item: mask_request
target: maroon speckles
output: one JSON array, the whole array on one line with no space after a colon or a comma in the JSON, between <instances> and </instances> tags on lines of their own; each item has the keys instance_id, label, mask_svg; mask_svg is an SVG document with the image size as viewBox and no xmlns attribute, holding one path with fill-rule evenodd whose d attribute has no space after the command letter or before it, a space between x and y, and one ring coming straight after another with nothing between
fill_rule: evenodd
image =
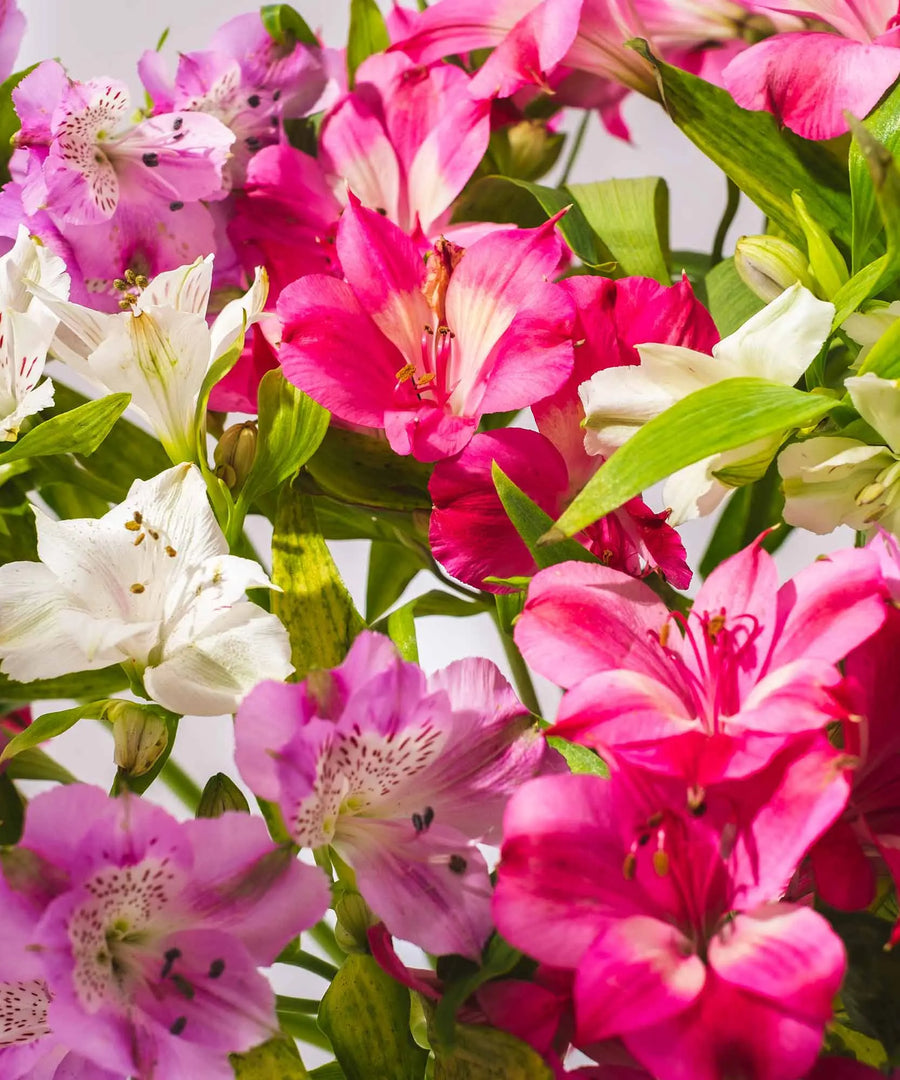
<instances>
[{"instance_id":1,"label":"maroon speckles","mask_svg":"<svg viewBox=\"0 0 900 1080\"><path fill-rule=\"evenodd\" d=\"M0 983L0 1048L28 1043L49 1033L50 1029L47 1023L47 1008L50 998L46 985L41 979L20 982Z\"/></svg>"}]
</instances>

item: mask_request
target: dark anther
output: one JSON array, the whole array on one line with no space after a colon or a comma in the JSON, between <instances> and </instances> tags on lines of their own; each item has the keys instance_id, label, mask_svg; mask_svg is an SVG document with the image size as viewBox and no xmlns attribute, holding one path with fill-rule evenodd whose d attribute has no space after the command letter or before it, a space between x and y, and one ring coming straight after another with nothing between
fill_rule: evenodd
<instances>
[{"instance_id":1,"label":"dark anther","mask_svg":"<svg viewBox=\"0 0 900 1080\"><path fill-rule=\"evenodd\" d=\"M172 211L178 211L184 208L184 202L175 200L169 204L169 209Z\"/></svg>"},{"instance_id":2,"label":"dark anther","mask_svg":"<svg viewBox=\"0 0 900 1080\"><path fill-rule=\"evenodd\" d=\"M188 1000L192 1000L195 995L195 990L192 984L184 977L176 973L171 976L171 980L181 994Z\"/></svg>"},{"instance_id":3,"label":"dark anther","mask_svg":"<svg viewBox=\"0 0 900 1080\"><path fill-rule=\"evenodd\" d=\"M377 207L376 212L380 215L386 217L387 215L387 210L382 207Z\"/></svg>"},{"instance_id":4,"label":"dark anther","mask_svg":"<svg viewBox=\"0 0 900 1080\"><path fill-rule=\"evenodd\" d=\"M248 105L252 108L257 108L261 102L261 97L257 94L252 94L247 100Z\"/></svg>"},{"instance_id":5,"label":"dark anther","mask_svg":"<svg viewBox=\"0 0 900 1080\"><path fill-rule=\"evenodd\" d=\"M690 805L689 810L694 817L701 817L706 813L707 807L706 802L702 800L694 804Z\"/></svg>"},{"instance_id":6,"label":"dark anther","mask_svg":"<svg viewBox=\"0 0 900 1080\"><path fill-rule=\"evenodd\" d=\"M418 813L413 813L412 818L412 823L416 833L421 833L425 827L422 815Z\"/></svg>"},{"instance_id":7,"label":"dark anther","mask_svg":"<svg viewBox=\"0 0 900 1080\"><path fill-rule=\"evenodd\" d=\"M180 949L176 948L171 948L164 953L164 964L159 978L166 979L169 975L176 960L180 958L182 954Z\"/></svg>"},{"instance_id":8,"label":"dark anther","mask_svg":"<svg viewBox=\"0 0 900 1080\"><path fill-rule=\"evenodd\" d=\"M467 868L467 862L465 858L458 854L454 854L450 856L448 865L451 872L458 875L463 874Z\"/></svg>"},{"instance_id":9,"label":"dark anther","mask_svg":"<svg viewBox=\"0 0 900 1080\"><path fill-rule=\"evenodd\" d=\"M272 96L273 101L277 102L280 98L282 94L281 90L275 90Z\"/></svg>"},{"instance_id":10,"label":"dark anther","mask_svg":"<svg viewBox=\"0 0 900 1080\"><path fill-rule=\"evenodd\" d=\"M159 158L157 152L147 152L142 155L142 162L148 167L157 167L159 164Z\"/></svg>"},{"instance_id":11,"label":"dark anther","mask_svg":"<svg viewBox=\"0 0 900 1080\"><path fill-rule=\"evenodd\" d=\"M424 827L427 829L433 821L435 816L435 813L432 807L428 806L424 809L423 818Z\"/></svg>"},{"instance_id":12,"label":"dark anther","mask_svg":"<svg viewBox=\"0 0 900 1080\"><path fill-rule=\"evenodd\" d=\"M176 1036L181 1035L185 1029L187 1022L187 1016L179 1016L172 1024L169 1029L170 1033Z\"/></svg>"},{"instance_id":13,"label":"dark anther","mask_svg":"<svg viewBox=\"0 0 900 1080\"><path fill-rule=\"evenodd\" d=\"M182 117L178 116L175 120L173 124L173 129L177 131L182 127L184 121Z\"/></svg>"},{"instance_id":14,"label":"dark anther","mask_svg":"<svg viewBox=\"0 0 900 1080\"><path fill-rule=\"evenodd\" d=\"M639 836L638 841L639 846L645 846L649 842L650 838L650 834L644 833Z\"/></svg>"},{"instance_id":15,"label":"dark anther","mask_svg":"<svg viewBox=\"0 0 900 1080\"><path fill-rule=\"evenodd\" d=\"M225 961L222 959L216 959L211 962L208 974L210 979L218 979L223 974L225 967Z\"/></svg>"},{"instance_id":16,"label":"dark anther","mask_svg":"<svg viewBox=\"0 0 900 1080\"><path fill-rule=\"evenodd\" d=\"M260 139L256 136L250 136L245 139L246 146L252 151L255 151L259 149L261 145Z\"/></svg>"}]
</instances>

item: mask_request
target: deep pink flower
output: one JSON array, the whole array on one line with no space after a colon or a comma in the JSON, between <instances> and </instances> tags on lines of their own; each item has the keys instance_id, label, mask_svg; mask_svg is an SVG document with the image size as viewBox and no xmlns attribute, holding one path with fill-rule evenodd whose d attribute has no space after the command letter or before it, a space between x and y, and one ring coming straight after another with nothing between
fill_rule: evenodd
<instances>
[{"instance_id":1,"label":"deep pink flower","mask_svg":"<svg viewBox=\"0 0 900 1080\"><path fill-rule=\"evenodd\" d=\"M5 865L0 887L5 905L21 904L32 922L20 938L39 961L50 999L40 1032L98 1067L88 1075L128 1075L140 1080L166 1076L232 1077L227 1054L248 1049L277 1031L272 989L257 968L268 965L292 937L321 918L329 895L323 875L272 846L262 820L241 814L178 823L154 805L132 796L110 799L98 788L73 784L38 796L30 803L22 842ZM2 951L0 978L9 955ZM23 995L19 1008L29 1007Z\"/></svg>"},{"instance_id":2,"label":"deep pink flower","mask_svg":"<svg viewBox=\"0 0 900 1080\"><path fill-rule=\"evenodd\" d=\"M845 712L834 692L842 680L836 664L881 626L886 612L877 557L868 550L841 551L819 561L778 589L775 563L757 542L720 565L702 586L688 618L678 621L646 585L604 566L568 563L542 571L532 581L526 606L515 630L516 641L535 670L570 687L562 701L556 730L562 735L657 772L680 776L700 790L725 777L745 776L761 768L797 733L816 731Z\"/></svg>"},{"instance_id":3,"label":"deep pink flower","mask_svg":"<svg viewBox=\"0 0 900 1080\"><path fill-rule=\"evenodd\" d=\"M415 243L384 217L351 201L337 229L337 253L347 282L319 275L305 277L283 291L277 307L284 329L280 357L285 376L345 422L384 429L394 451L428 461L458 453L470 440L482 414L524 407L556 390L572 369L572 305L564 291L547 280L558 264L562 248L553 219L535 230L499 230L462 249L447 241L439 242L424 264Z\"/></svg>"},{"instance_id":4,"label":"deep pink flower","mask_svg":"<svg viewBox=\"0 0 900 1080\"><path fill-rule=\"evenodd\" d=\"M454 952L477 958L491 929L489 876L474 841L491 838L510 792L556 756L545 750L528 713L490 661L468 658L428 677L415 665L401 660L389 639L366 632L357 638L343 664L329 673L321 673L297 685L264 682L245 698L236 718L236 759L243 778L259 796L279 803L293 840L305 848L331 847L354 869L359 890L392 933L439 955Z\"/></svg>"},{"instance_id":5,"label":"deep pink flower","mask_svg":"<svg viewBox=\"0 0 900 1080\"><path fill-rule=\"evenodd\" d=\"M792 12L828 23L836 33L812 32L778 34L754 46L728 64L723 73L724 84L741 107L772 112L782 123L805 138L818 140L835 137L847 131L845 109L860 118L868 114L900 74L900 31L897 27L897 0L780 0L776 3L757 3L758 8Z\"/></svg>"},{"instance_id":6,"label":"deep pink flower","mask_svg":"<svg viewBox=\"0 0 900 1080\"><path fill-rule=\"evenodd\" d=\"M629 776L615 773L609 782L593 776L546 777L531 781L512 797L504 819L504 841L494 901L495 920L504 937L539 960L573 969L578 1042L620 1036L628 1050L660 1080L720 1080L726 1065L761 1080L795 1080L815 1059L845 965L842 945L827 923L810 909L775 902L804 849L841 809L847 784L838 777L821 790L802 788L789 794L808 793L798 807L785 798L762 806L748 830L723 830L719 822L684 813L684 793L667 801L633 784Z\"/></svg>"}]
</instances>

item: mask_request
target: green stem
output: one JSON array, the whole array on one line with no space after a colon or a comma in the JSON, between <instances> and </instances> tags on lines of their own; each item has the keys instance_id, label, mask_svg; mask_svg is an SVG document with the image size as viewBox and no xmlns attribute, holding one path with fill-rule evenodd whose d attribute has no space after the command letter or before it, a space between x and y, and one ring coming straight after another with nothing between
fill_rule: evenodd
<instances>
[{"instance_id":1,"label":"green stem","mask_svg":"<svg viewBox=\"0 0 900 1080\"><path fill-rule=\"evenodd\" d=\"M336 941L334 931L323 919L307 932L310 938L338 965L342 964L345 958L345 954Z\"/></svg>"},{"instance_id":2,"label":"green stem","mask_svg":"<svg viewBox=\"0 0 900 1080\"><path fill-rule=\"evenodd\" d=\"M277 1010L277 1015L281 1028L293 1037L305 1043L327 1051L333 1051L330 1041L318 1026L314 1017L288 1011Z\"/></svg>"},{"instance_id":3,"label":"green stem","mask_svg":"<svg viewBox=\"0 0 900 1080\"><path fill-rule=\"evenodd\" d=\"M299 998L282 995L276 995L276 1008L279 1013L285 1013L305 1015L313 1015L317 1014L321 1002L317 999L313 999Z\"/></svg>"},{"instance_id":4,"label":"green stem","mask_svg":"<svg viewBox=\"0 0 900 1080\"><path fill-rule=\"evenodd\" d=\"M502 629L495 609L492 614L506 657L510 667L520 700L536 716L541 716L541 709L529 670L512 637Z\"/></svg>"},{"instance_id":5,"label":"green stem","mask_svg":"<svg viewBox=\"0 0 900 1080\"><path fill-rule=\"evenodd\" d=\"M173 759L169 758L165 763L160 772L159 777L162 781L184 804L192 814L196 814L202 795L201 789L194 781Z\"/></svg>"},{"instance_id":6,"label":"green stem","mask_svg":"<svg viewBox=\"0 0 900 1080\"><path fill-rule=\"evenodd\" d=\"M728 232L733 222L739 206L741 191L730 178L727 178L727 197L726 206L715 236L711 258L712 266L722 261L724 247Z\"/></svg>"},{"instance_id":7,"label":"green stem","mask_svg":"<svg viewBox=\"0 0 900 1080\"><path fill-rule=\"evenodd\" d=\"M561 187L567 183L584 140L590 118L590 111L585 110L579 125L576 131L572 145L561 177L557 186Z\"/></svg>"},{"instance_id":8,"label":"green stem","mask_svg":"<svg viewBox=\"0 0 900 1080\"><path fill-rule=\"evenodd\" d=\"M330 982L338 974L338 968L329 962L299 948L289 947L282 952L276 959L276 963L281 963L300 968L317 975Z\"/></svg>"},{"instance_id":9,"label":"green stem","mask_svg":"<svg viewBox=\"0 0 900 1080\"><path fill-rule=\"evenodd\" d=\"M429 568L432 574L443 584L448 588L468 600L479 603L484 604L484 593L470 589L463 585L455 581L444 573L436 562L432 559Z\"/></svg>"}]
</instances>

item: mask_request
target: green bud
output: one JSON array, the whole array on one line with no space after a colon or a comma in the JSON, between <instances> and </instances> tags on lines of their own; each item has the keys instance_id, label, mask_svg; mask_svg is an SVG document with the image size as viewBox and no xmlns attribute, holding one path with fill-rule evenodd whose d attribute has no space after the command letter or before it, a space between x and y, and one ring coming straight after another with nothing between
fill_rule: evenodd
<instances>
[{"instance_id":1,"label":"green bud","mask_svg":"<svg viewBox=\"0 0 900 1080\"><path fill-rule=\"evenodd\" d=\"M799 281L805 287L813 291L814 285L808 269L808 261L805 255L791 243L775 236L758 235L741 237L736 244L734 259L735 268L743 282L761 299L767 303L775 299L785 290Z\"/></svg>"},{"instance_id":2,"label":"green bud","mask_svg":"<svg viewBox=\"0 0 900 1080\"><path fill-rule=\"evenodd\" d=\"M348 953L368 953L368 930L379 921L359 893L351 889L343 889L335 902L335 911L337 919L335 930L335 939L342 950Z\"/></svg>"},{"instance_id":3,"label":"green bud","mask_svg":"<svg viewBox=\"0 0 900 1080\"><path fill-rule=\"evenodd\" d=\"M225 774L220 772L209 778L203 790L196 815L199 818L217 818L228 812L234 811L238 812L249 813L250 809L246 798L233 781Z\"/></svg>"},{"instance_id":4,"label":"green bud","mask_svg":"<svg viewBox=\"0 0 900 1080\"><path fill-rule=\"evenodd\" d=\"M565 134L549 131L546 121L538 119L523 119L517 123L498 129L491 135L490 154L502 175L530 181L536 180L549 171L558 159L565 139Z\"/></svg>"},{"instance_id":5,"label":"green bud","mask_svg":"<svg viewBox=\"0 0 900 1080\"><path fill-rule=\"evenodd\" d=\"M233 425L224 431L214 450L215 473L226 485L231 490L240 490L248 476L255 460L258 440L258 429L255 421L247 421L243 423Z\"/></svg>"},{"instance_id":6,"label":"green bud","mask_svg":"<svg viewBox=\"0 0 900 1080\"><path fill-rule=\"evenodd\" d=\"M106 718L112 723L114 740L114 762L123 772L133 777L141 776L151 769L167 746L168 734L165 722L156 710L127 701L115 701L106 710Z\"/></svg>"}]
</instances>

